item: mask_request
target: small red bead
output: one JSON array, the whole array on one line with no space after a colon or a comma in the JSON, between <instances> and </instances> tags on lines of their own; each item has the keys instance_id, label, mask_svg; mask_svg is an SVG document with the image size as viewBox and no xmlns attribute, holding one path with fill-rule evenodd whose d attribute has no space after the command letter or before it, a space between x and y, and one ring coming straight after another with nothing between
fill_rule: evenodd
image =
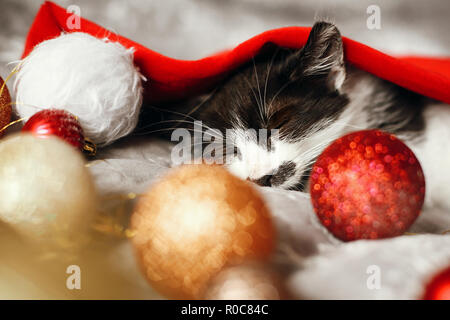
<instances>
[{"instance_id":1,"label":"small red bead","mask_svg":"<svg viewBox=\"0 0 450 320\"><path fill-rule=\"evenodd\" d=\"M439 273L428 283L426 287L425 292L423 299L428 300L450 300L450 267L444 270Z\"/></svg>"},{"instance_id":2,"label":"small red bead","mask_svg":"<svg viewBox=\"0 0 450 320\"><path fill-rule=\"evenodd\" d=\"M424 201L425 189L425 180L420 164L411 150L401 141L393 135L376 130L366 130L348 134L338 139L325 149L316 161L311 173L310 190L313 207L319 219L330 232L338 238L344 241L348 241L360 239L374 239L392 237L403 234L419 215Z\"/></svg>"},{"instance_id":3,"label":"small red bead","mask_svg":"<svg viewBox=\"0 0 450 320\"><path fill-rule=\"evenodd\" d=\"M56 136L64 140L82 151L85 141L83 131L79 122L75 116L65 110L51 109L45 109L34 114L26 123L22 129L23 132L30 132L34 135L41 138L46 138L50 136Z\"/></svg>"}]
</instances>

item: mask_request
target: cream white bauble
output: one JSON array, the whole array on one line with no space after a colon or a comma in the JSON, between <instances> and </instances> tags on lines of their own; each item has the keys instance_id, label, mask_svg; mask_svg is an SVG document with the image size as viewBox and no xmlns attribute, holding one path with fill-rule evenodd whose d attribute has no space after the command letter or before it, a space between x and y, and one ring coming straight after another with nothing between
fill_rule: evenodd
<instances>
[{"instance_id":1,"label":"cream white bauble","mask_svg":"<svg viewBox=\"0 0 450 320\"><path fill-rule=\"evenodd\" d=\"M97 211L97 196L94 184L81 153L59 138L51 137L45 139L37 138L29 134L15 134L0 141L0 220L8 225L26 237L39 242L44 241L74 240L89 229Z\"/></svg>"}]
</instances>

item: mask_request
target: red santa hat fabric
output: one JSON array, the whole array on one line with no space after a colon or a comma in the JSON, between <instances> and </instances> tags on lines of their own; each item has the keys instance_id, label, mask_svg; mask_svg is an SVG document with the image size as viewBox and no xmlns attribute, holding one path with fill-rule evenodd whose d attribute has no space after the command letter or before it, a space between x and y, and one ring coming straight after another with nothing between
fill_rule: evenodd
<instances>
[{"instance_id":1,"label":"red santa hat fabric","mask_svg":"<svg viewBox=\"0 0 450 320\"><path fill-rule=\"evenodd\" d=\"M143 75L149 79L145 85L145 94L149 102L155 102L168 101L187 97L209 89L230 71L251 59L266 42L272 42L284 47L293 48L300 48L306 43L311 27L287 27L268 31L258 35L242 43L233 49L222 52L202 59L190 61L174 59L160 54L133 41L112 32L88 20L81 18L80 29L70 30L66 22L72 13L67 13L65 9L51 2L45 2L41 7L35 18L27 37L23 57L27 56L35 46L41 42L58 36L63 32L85 32L99 38L108 38L112 41L116 41L128 48L134 47L135 51L134 61ZM450 103L450 57L394 57L383 53L353 40L343 37L345 59L357 67L405 88L435 99Z\"/></svg>"}]
</instances>

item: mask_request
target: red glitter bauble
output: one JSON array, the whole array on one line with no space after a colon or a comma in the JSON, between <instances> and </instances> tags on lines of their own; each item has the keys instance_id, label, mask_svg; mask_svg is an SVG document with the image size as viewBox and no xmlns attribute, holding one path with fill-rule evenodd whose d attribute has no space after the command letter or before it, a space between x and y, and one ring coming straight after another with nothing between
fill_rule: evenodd
<instances>
[{"instance_id":1,"label":"red glitter bauble","mask_svg":"<svg viewBox=\"0 0 450 320\"><path fill-rule=\"evenodd\" d=\"M29 132L38 137L45 138L51 136L57 136L79 149L82 150L84 146L85 142L83 131L79 122L75 116L65 110L49 109L45 109L34 114L26 123L22 129L23 132Z\"/></svg>"},{"instance_id":2,"label":"red glitter bauble","mask_svg":"<svg viewBox=\"0 0 450 320\"><path fill-rule=\"evenodd\" d=\"M450 300L450 267L439 273L430 281L426 287L425 292L423 299L428 300Z\"/></svg>"},{"instance_id":3,"label":"red glitter bauble","mask_svg":"<svg viewBox=\"0 0 450 320\"><path fill-rule=\"evenodd\" d=\"M335 236L344 241L393 237L404 233L419 215L424 201L425 189L425 180L420 164L411 150L401 141L393 135L376 130L366 130L348 134L336 140L323 151L313 167L310 180L310 190L313 207L322 224Z\"/></svg>"}]
</instances>

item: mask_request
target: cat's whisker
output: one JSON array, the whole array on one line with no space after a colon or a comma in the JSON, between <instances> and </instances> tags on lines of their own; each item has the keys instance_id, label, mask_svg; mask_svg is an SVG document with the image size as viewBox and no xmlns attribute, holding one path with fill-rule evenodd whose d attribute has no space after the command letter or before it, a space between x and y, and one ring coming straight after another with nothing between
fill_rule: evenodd
<instances>
[{"instance_id":1,"label":"cat's whisker","mask_svg":"<svg viewBox=\"0 0 450 320\"><path fill-rule=\"evenodd\" d=\"M147 131L143 131L135 132L131 135L136 136L142 136L158 132L164 132L172 130L178 129L180 128L174 127L170 128L156 129L155 130Z\"/></svg>"},{"instance_id":2,"label":"cat's whisker","mask_svg":"<svg viewBox=\"0 0 450 320\"><path fill-rule=\"evenodd\" d=\"M148 128L155 125L161 124L174 122L179 123L195 124L193 121L177 119L171 119L167 120L164 120L152 123L146 126L142 127L142 129ZM217 129L213 129L208 126L202 124L202 126L206 126L205 127L213 132L218 134L221 135L221 132Z\"/></svg>"},{"instance_id":3,"label":"cat's whisker","mask_svg":"<svg viewBox=\"0 0 450 320\"><path fill-rule=\"evenodd\" d=\"M267 70L266 78L264 88L264 106L267 117L269 113L269 112L266 101L267 93L267 89L268 81L270 74L272 70L273 63L277 54L278 54L279 50L279 48L278 47L272 57Z\"/></svg>"},{"instance_id":4,"label":"cat's whisker","mask_svg":"<svg viewBox=\"0 0 450 320\"><path fill-rule=\"evenodd\" d=\"M211 93L206 96L204 100L195 106L190 110L188 114L189 116L194 113L202 106L214 95L218 88L217 86Z\"/></svg>"},{"instance_id":5,"label":"cat's whisker","mask_svg":"<svg viewBox=\"0 0 450 320\"><path fill-rule=\"evenodd\" d=\"M318 144L303 152L299 152L299 154L293 158L295 159L293 160L298 160L311 158L315 158L321 153L323 149L331 143L334 139L335 138L330 138Z\"/></svg>"},{"instance_id":6,"label":"cat's whisker","mask_svg":"<svg viewBox=\"0 0 450 320\"><path fill-rule=\"evenodd\" d=\"M232 119L232 124L234 128L240 128L244 130L246 130L248 126L248 124L243 122L243 119L241 118L236 114L235 115ZM243 98L241 93L237 91L236 93L240 99L243 104L244 102L244 98ZM238 107L242 107L242 105L236 101Z\"/></svg>"},{"instance_id":7,"label":"cat's whisker","mask_svg":"<svg viewBox=\"0 0 450 320\"><path fill-rule=\"evenodd\" d=\"M218 89L216 88L201 102L193 107L189 113L188 114L175 111L167 109L163 109L152 105L147 105L147 107L149 107L158 111L171 113L175 115L183 116L183 117L192 119L194 121L199 121L199 120L191 116L191 114L197 111L214 93Z\"/></svg>"},{"instance_id":8,"label":"cat's whisker","mask_svg":"<svg viewBox=\"0 0 450 320\"><path fill-rule=\"evenodd\" d=\"M361 126L360 126L349 124L344 122L334 121L333 124L340 125L346 127L352 128L360 130L364 130L368 128Z\"/></svg>"},{"instance_id":9,"label":"cat's whisker","mask_svg":"<svg viewBox=\"0 0 450 320\"><path fill-rule=\"evenodd\" d=\"M257 96L249 80L245 77L244 78L248 85L251 90L257 104L259 117L261 120L262 122L264 118L263 115L262 110L262 106L261 106Z\"/></svg>"},{"instance_id":10,"label":"cat's whisker","mask_svg":"<svg viewBox=\"0 0 450 320\"><path fill-rule=\"evenodd\" d=\"M167 128L157 129L149 131L137 132L133 133L134 136L140 136L147 135L158 132L162 132L173 131L177 129L185 129L189 131L196 132L204 134L208 134L209 133L200 130L196 130L196 131L192 128L188 128L170 127L172 128ZM214 137L216 136L211 136Z\"/></svg>"},{"instance_id":11,"label":"cat's whisker","mask_svg":"<svg viewBox=\"0 0 450 320\"><path fill-rule=\"evenodd\" d=\"M318 156L319 153L326 147L330 144L335 140L341 136L341 133L337 133L333 135L328 137L327 138L327 139L320 143L307 150L306 152L303 152L296 156L296 159L299 159L300 157L304 158L308 158L312 155ZM324 133L322 134L327 134L325 133Z\"/></svg>"},{"instance_id":12,"label":"cat's whisker","mask_svg":"<svg viewBox=\"0 0 450 320\"><path fill-rule=\"evenodd\" d=\"M280 88L275 94L272 98L269 104L269 108L271 108L272 105L275 100L282 91L290 84L291 84L291 82L289 79L284 85L280 87Z\"/></svg>"},{"instance_id":13,"label":"cat's whisker","mask_svg":"<svg viewBox=\"0 0 450 320\"><path fill-rule=\"evenodd\" d=\"M152 105L147 105L145 106L154 109L158 111L171 113L177 115L184 116L182 117L190 118L194 121L198 120L189 115L184 113L178 112L171 110L167 109L163 109Z\"/></svg>"},{"instance_id":14,"label":"cat's whisker","mask_svg":"<svg viewBox=\"0 0 450 320\"><path fill-rule=\"evenodd\" d=\"M258 91L259 95L259 103L261 111L261 117L262 115L261 121L264 122L265 116L264 118L265 112L265 106L264 106L262 97L260 85L259 78L255 62L254 58L252 58L253 66L254 71L257 84Z\"/></svg>"},{"instance_id":15,"label":"cat's whisker","mask_svg":"<svg viewBox=\"0 0 450 320\"><path fill-rule=\"evenodd\" d=\"M176 127L171 129L174 129L172 130L179 129L186 129L194 132L198 132L204 134L202 135L207 135L215 138L223 140L223 137L220 131L216 131L212 129L209 129L212 131L205 131L194 128L180 127ZM144 127L140 128L141 130L144 129L149 128L155 125L167 123L174 123L172 122L179 123L184 123L193 124L193 122L185 120L174 119L172 120L166 120L153 123ZM137 132L140 133L142 132Z\"/></svg>"},{"instance_id":16,"label":"cat's whisker","mask_svg":"<svg viewBox=\"0 0 450 320\"><path fill-rule=\"evenodd\" d=\"M183 116L191 119L193 120L189 123L194 123L192 122L197 121L201 122L201 120L199 120L187 114L182 113L171 110L163 109L153 106L148 106L156 110L164 112L168 112L173 114ZM218 133L220 133L220 130L212 128L202 122L202 126L204 126L212 131L214 131ZM163 122L161 121L159 122L153 123L143 127L141 128L147 128L156 124L159 124ZM174 119L172 120L165 120L168 121L184 121L189 122L188 120L182 119Z\"/></svg>"},{"instance_id":17,"label":"cat's whisker","mask_svg":"<svg viewBox=\"0 0 450 320\"><path fill-rule=\"evenodd\" d=\"M182 123L186 122L189 123L193 123L193 122L185 120L174 119L171 119L167 120L163 120L155 122L153 122L149 124L139 128L140 130L145 129L158 125L166 123L171 123L173 122L178 123Z\"/></svg>"}]
</instances>

